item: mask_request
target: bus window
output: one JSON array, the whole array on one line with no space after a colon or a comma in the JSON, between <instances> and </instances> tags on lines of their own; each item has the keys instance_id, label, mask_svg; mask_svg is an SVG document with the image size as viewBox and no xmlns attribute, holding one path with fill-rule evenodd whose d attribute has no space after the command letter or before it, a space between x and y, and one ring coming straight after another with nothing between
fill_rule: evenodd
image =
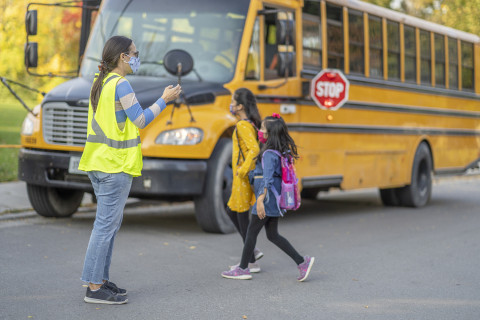
<instances>
[{"instance_id":1,"label":"bus window","mask_svg":"<svg viewBox=\"0 0 480 320\"><path fill-rule=\"evenodd\" d=\"M373 16L369 16L369 34L370 68L370 76L376 78L383 78L383 39L382 22L381 18Z\"/></svg>"},{"instance_id":2,"label":"bus window","mask_svg":"<svg viewBox=\"0 0 480 320\"><path fill-rule=\"evenodd\" d=\"M410 26L404 26L404 34L405 58L404 56L405 62L405 82L416 82L416 43L415 28Z\"/></svg>"},{"instance_id":3,"label":"bus window","mask_svg":"<svg viewBox=\"0 0 480 320\"><path fill-rule=\"evenodd\" d=\"M349 10L349 48L350 70L353 73L364 74L364 34L363 13L359 11L353 10Z\"/></svg>"},{"instance_id":4,"label":"bus window","mask_svg":"<svg viewBox=\"0 0 480 320\"><path fill-rule=\"evenodd\" d=\"M448 62L449 72L449 88L452 89L458 89L458 49L457 40L449 37L448 40L449 64Z\"/></svg>"},{"instance_id":5,"label":"bus window","mask_svg":"<svg viewBox=\"0 0 480 320\"><path fill-rule=\"evenodd\" d=\"M473 49L473 44L461 41L462 74L462 90L464 89L469 91L473 91L474 87L474 82L473 78L474 74Z\"/></svg>"},{"instance_id":6,"label":"bus window","mask_svg":"<svg viewBox=\"0 0 480 320\"><path fill-rule=\"evenodd\" d=\"M441 87L445 87L445 39L443 35L436 34L434 35L435 51L435 86Z\"/></svg>"},{"instance_id":7,"label":"bus window","mask_svg":"<svg viewBox=\"0 0 480 320\"><path fill-rule=\"evenodd\" d=\"M343 8L339 6L332 5L327 3L326 7L327 13L327 39L328 61L328 68L344 69L344 52L343 19Z\"/></svg>"},{"instance_id":8,"label":"bus window","mask_svg":"<svg viewBox=\"0 0 480 320\"><path fill-rule=\"evenodd\" d=\"M388 51L388 79L400 80L400 40L399 27L399 23L391 21L387 21L387 39L388 47L387 45Z\"/></svg>"},{"instance_id":9,"label":"bus window","mask_svg":"<svg viewBox=\"0 0 480 320\"><path fill-rule=\"evenodd\" d=\"M320 2L305 2L303 9L303 48L303 61L304 65L320 69L321 67L322 47L321 49L322 42L321 33L320 10Z\"/></svg>"},{"instance_id":10,"label":"bus window","mask_svg":"<svg viewBox=\"0 0 480 320\"><path fill-rule=\"evenodd\" d=\"M248 52L246 69L245 70L245 80L260 80L260 35L259 18L257 18L254 25L252 37L250 46Z\"/></svg>"},{"instance_id":11,"label":"bus window","mask_svg":"<svg viewBox=\"0 0 480 320\"><path fill-rule=\"evenodd\" d=\"M431 49L430 32L422 30L420 30L420 42L421 64L420 68L421 74L421 84L431 85Z\"/></svg>"}]
</instances>

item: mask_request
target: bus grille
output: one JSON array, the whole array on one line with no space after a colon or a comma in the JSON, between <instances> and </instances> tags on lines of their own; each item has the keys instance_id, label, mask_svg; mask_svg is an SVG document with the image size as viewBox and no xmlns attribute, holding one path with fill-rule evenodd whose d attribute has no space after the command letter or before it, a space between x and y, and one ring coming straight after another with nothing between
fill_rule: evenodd
<instances>
[{"instance_id":1,"label":"bus grille","mask_svg":"<svg viewBox=\"0 0 480 320\"><path fill-rule=\"evenodd\" d=\"M66 103L60 102L55 102L51 103L46 103L43 107L42 113L43 125L43 136L45 141L50 144L70 146L84 146L87 135L88 109L87 107L70 106Z\"/></svg>"}]
</instances>

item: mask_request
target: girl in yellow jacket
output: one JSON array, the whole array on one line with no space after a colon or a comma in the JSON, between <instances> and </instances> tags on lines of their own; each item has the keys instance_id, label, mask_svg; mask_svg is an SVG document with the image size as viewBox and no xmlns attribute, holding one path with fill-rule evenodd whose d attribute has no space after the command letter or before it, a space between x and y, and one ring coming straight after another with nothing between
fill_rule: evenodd
<instances>
[{"instance_id":1,"label":"girl in yellow jacket","mask_svg":"<svg viewBox=\"0 0 480 320\"><path fill-rule=\"evenodd\" d=\"M245 241L249 222L249 211L252 201L253 191L248 178L248 174L255 166L255 159L259 153L258 130L261 124L261 118L257 106L255 97L251 91L245 88L241 88L236 90L232 96L232 101L230 107L230 112L239 120L236 125L232 138L233 142L232 161L233 177L232 191L231 196L227 204L227 213L244 241ZM249 267L251 272L258 272L261 270L255 262L264 255L260 250L255 249L254 254L250 260Z\"/></svg>"}]
</instances>

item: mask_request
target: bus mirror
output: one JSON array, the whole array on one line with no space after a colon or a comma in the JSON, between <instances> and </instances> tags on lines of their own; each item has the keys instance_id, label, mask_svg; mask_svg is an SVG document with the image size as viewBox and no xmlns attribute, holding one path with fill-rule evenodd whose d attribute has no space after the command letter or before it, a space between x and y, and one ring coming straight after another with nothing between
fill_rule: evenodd
<instances>
[{"instance_id":1,"label":"bus mirror","mask_svg":"<svg viewBox=\"0 0 480 320\"><path fill-rule=\"evenodd\" d=\"M25 46L25 65L27 69L30 68L36 68L38 63L38 44L35 42L28 42Z\"/></svg>"},{"instance_id":2,"label":"bus mirror","mask_svg":"<svg viewBox=\"0 0 480 320\"><path fill-rule=\"evenodd\" d=\"M166 70L171 74L175 76L182 76L186 75L192 71L194 63L191 55L186 51L179 49L174 49L166 53L163 59L163 64Z\"/></svg>"},{"instance_id":3,"label":"bus mirror","mask_svg":"<svg viewBox=\"0 0 480 320\"><path fill-rule=\"evenodd\" d=\"M37 33L37 10L28 10L26 14L25 21L26 25L26 29L27 35L31 36L32 35L36 35Z\"/></svg>"},{"instance_id":4,"label":"bus mirror","mask_svg":"<svg viewBox=\"0 0 480 320\"><path fill-rule=\"evenodd\" d=\"M289 77L294 75L295 69L294 71L295 61L295 52L278 52L278 57L277 70L278 76L283 77L287 76ZM288 76L286 73L288 68Z\"/></svg>"},{"instance_id":5,"label":"bus mirror","mask_svg":"<svg viewBox=\"0 0 480 320\"><path fill-rule=\"evenodd\" d=\"M277 45L294 44L295 34L295 21L293 20L283 20L277 19L276 22L276 35Z\"/></svg>"}]
</instances>

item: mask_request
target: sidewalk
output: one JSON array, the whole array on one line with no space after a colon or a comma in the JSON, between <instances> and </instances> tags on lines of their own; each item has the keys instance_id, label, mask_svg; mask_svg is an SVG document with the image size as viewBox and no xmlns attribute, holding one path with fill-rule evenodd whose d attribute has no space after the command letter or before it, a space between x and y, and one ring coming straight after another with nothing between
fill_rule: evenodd
<instances>
[{"instance_id":1,"label":"sidewalk","mask_svg":"<svg viewBox=\"0 0 480 320\"><path fill-rule=\"evenodd\" d=\"M33 211L33 209L28 198L26 186L26 183L22 181L16 181L14 182L4 182L0 183L0 215L9 213L13 213L27 211ZM82 202L82 205L88 204L92 203L91 194L86 194Z\"/></svg>"},{"instance_id":2,"label":"sidewalk","mask_svg":"<svg viewBox=\"0 0 480 320\"><path fill-rule=\"evenodd\" d=\"M0 183L0 214L5 213L22 211L33 210L28 198L26 187L26 183L22 181L17 181L15 182L6 182Z\"/></svg>"}]
</instances>

